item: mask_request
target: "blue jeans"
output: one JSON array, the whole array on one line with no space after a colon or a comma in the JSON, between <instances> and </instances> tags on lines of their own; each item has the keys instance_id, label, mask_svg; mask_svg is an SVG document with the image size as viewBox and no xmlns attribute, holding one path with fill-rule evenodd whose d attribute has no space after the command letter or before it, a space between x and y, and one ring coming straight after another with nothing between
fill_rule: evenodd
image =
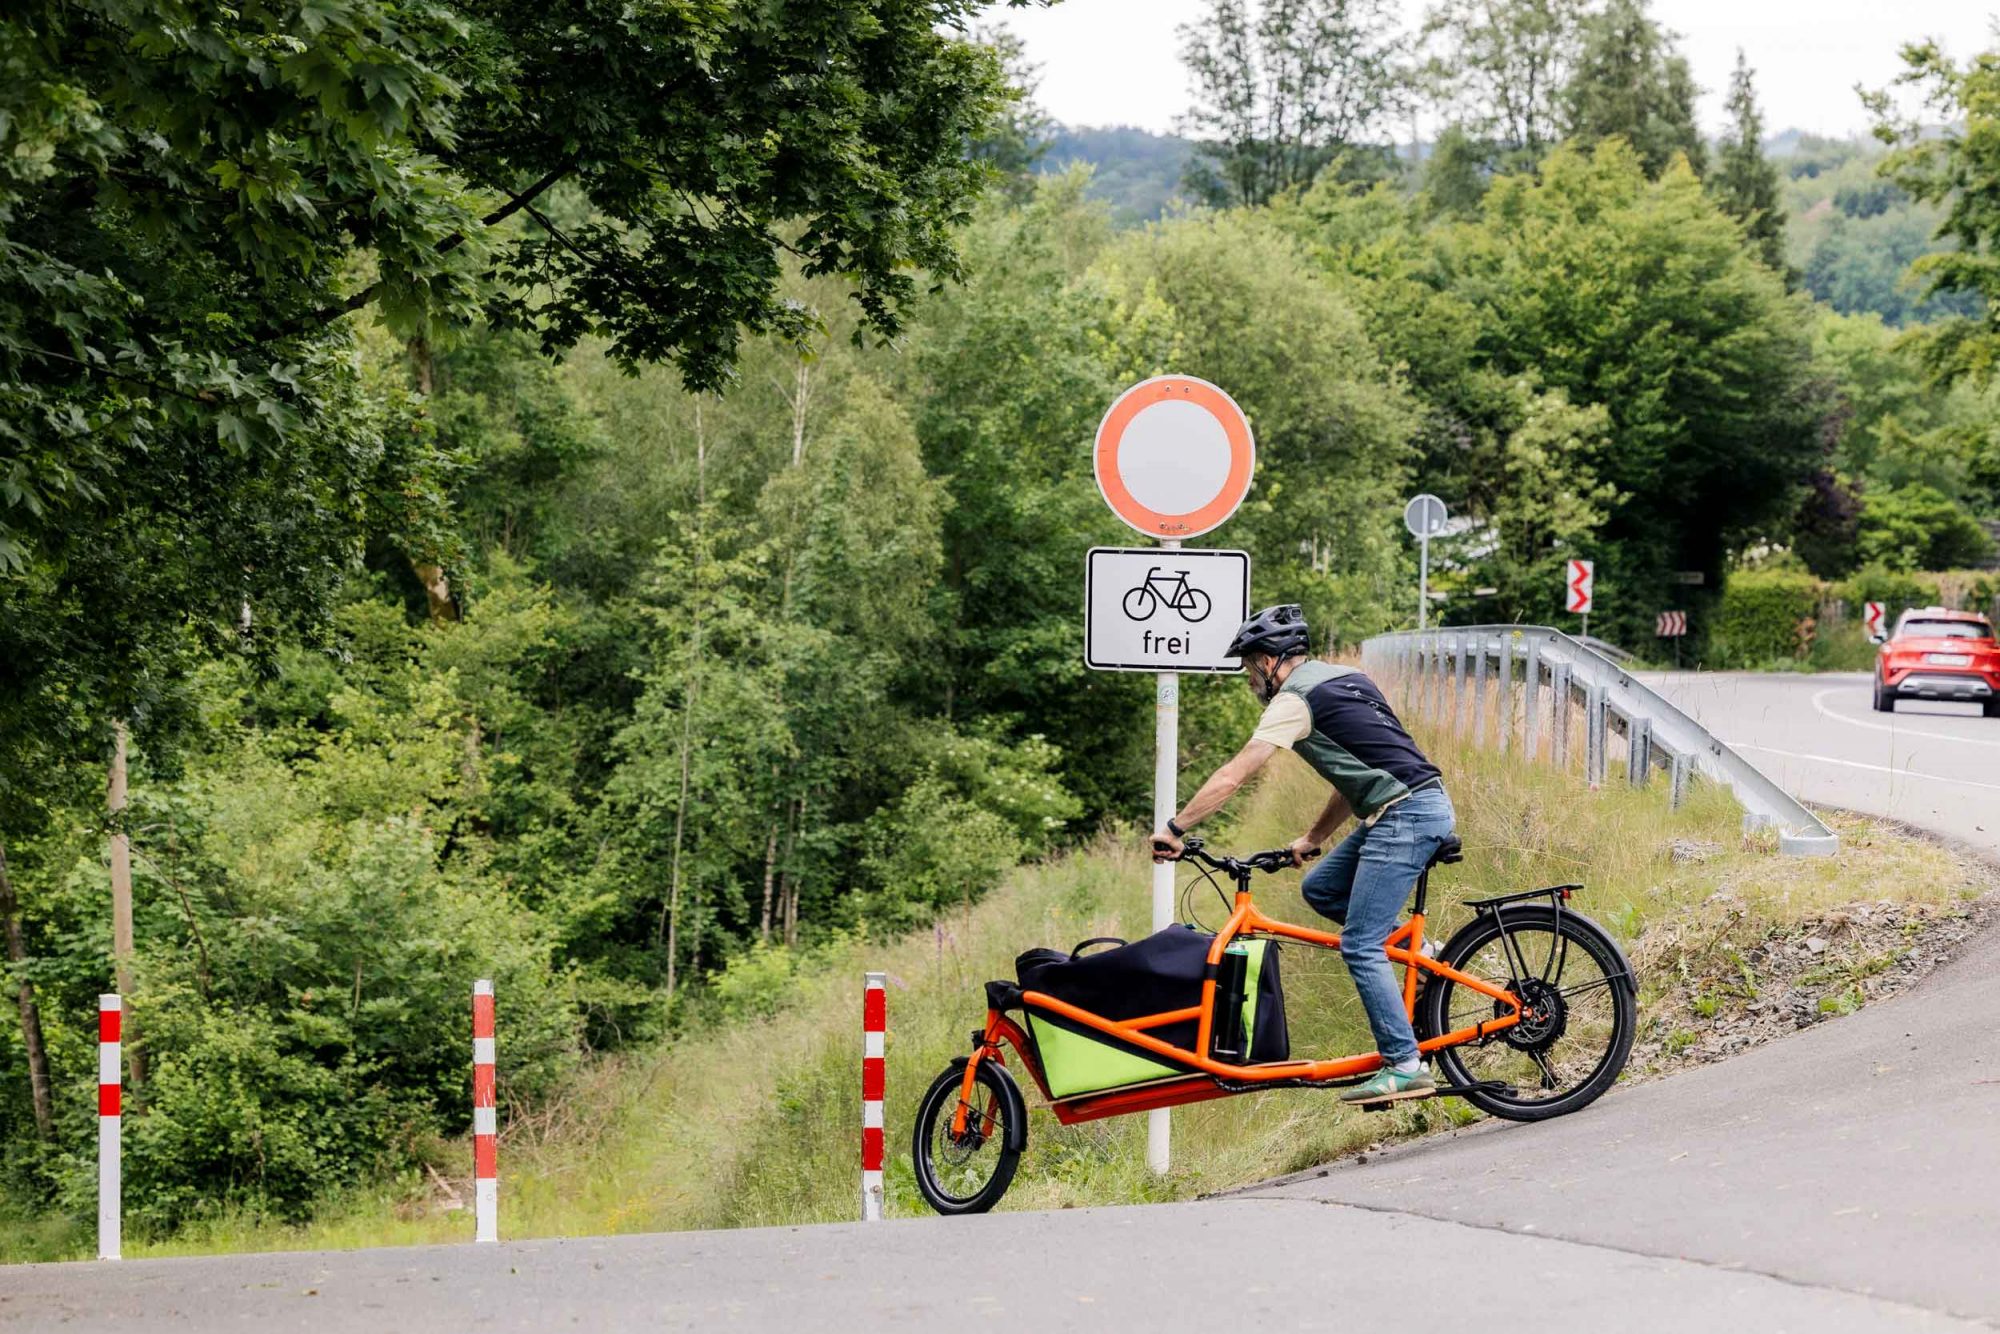
<instances>
[{"instance_id":1,"label":"blue jeans","mask_svg":"<svg viewBox=\"0 0 2000 1334\"><path fill-rule=\"evenodd\" d=\"M1418 791L1389 807L1374 825L1361 825L1303 877L1303 897L1317 912L1341 924L1341 950L1384 1062L1393 1064L1417 1058L1418 1047L1394 968L1383 951L1424 866L1454 828L1456 812L1441 785Z\"/></svg>"}]
</instances>

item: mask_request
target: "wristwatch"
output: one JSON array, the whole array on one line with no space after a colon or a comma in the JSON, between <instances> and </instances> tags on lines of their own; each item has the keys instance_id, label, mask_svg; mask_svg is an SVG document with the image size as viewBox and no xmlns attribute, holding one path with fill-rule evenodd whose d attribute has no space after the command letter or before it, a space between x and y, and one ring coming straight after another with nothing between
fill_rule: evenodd
<instances>
[{"instance_id":1,"label":"wristwatch","mask_svg":"<svg viewBox=\"0 0 2000 1334\"><path fill-rule=\"evenodd\" d=\"M1185 837L1186 830L1177 824L1174 819L1170 818L1165 823L1165 828L1176 837Z\"/></svg>"}]
</instances>

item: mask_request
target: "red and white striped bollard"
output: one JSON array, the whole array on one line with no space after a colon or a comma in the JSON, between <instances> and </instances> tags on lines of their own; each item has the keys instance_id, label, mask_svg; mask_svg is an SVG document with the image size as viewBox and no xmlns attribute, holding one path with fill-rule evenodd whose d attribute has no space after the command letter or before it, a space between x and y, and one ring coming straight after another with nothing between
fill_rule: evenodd
<instances>
[{"instance_id":1,"label":"red and white striped bollard","mask_svg":"<svg viewBox=\"0 0 2000 1334\"><path fill-rule=\"evenodd\" d=\"M473 1101L475 1224L475 1243L497 1242L497 1124L495 1071L495 1005L492 981L476 980L473 987Z\"/></svg>"},{"instance_id":2,"label":"red and white striped bollard","mask_svg":"<svg viewBox=\"0 0 2000 1334\"><path fill-rule=\"evenodd\" d=\"M121 1145L122 1111L122 1000L118 994L101 994L99 1000L99 1140L98 1259L115 1261L121 1257L122 1160Z\"/></svg>"},{"instance_id":3,"label":"red and white striped bollard","mask_svg":"<svg viewBox=\"0 0 2000 1334\"><path fill-rule=\"evenodd\" d=\"M876 1221L882 1218L884 1139L883 1102L885 1087L886 973L869 971L865 976L864 1003L864 1056L862 1066L863 1117L862 1160L862 1216L864 1221Z\"/></svg>"}]
</instances>

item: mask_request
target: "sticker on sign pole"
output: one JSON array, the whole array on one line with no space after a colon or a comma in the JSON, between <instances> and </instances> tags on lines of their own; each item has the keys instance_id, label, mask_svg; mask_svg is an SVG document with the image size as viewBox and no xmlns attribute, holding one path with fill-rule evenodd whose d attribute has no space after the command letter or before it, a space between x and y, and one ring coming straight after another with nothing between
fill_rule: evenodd
<instances>
[{"instance_id":1,"label":"sticker on sign pole","mask_svg":"<svg viewBox=\"0 0 2000 1334\"><path fill-rule=\"evenodd\" d=\"M1247 552L1214 549L1094 548L1088 554L1086 582L1086 666L1096 670L1164 672L1237 672L1242 663L1224 652L1248 613L1250 562Z\"/></svg>"},{"instance_id":2,"label":"sticker on sign pole","mask_svg":"<svg viewBox=\"0 0 2000 1334\"><path fill-rule=\"evenodd\" d=\"M1250 488L1255 458L1254 440L1245 414L1227 393L1207 381L1179 374L1146 379L1115 399L1098 427L1094 456L1095 478L1108 505L1127 525L1148 536L1178 541L1215 530L1237 510Z\"/></svg>"}]
</instances>

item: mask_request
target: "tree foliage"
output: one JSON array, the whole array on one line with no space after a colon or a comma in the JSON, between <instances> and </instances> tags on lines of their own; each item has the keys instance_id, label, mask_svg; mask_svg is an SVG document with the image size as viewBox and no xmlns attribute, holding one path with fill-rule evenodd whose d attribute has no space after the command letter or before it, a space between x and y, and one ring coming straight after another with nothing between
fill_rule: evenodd
<instances>
[{"instance_id":1,"label":"tree foliage","mask_svg":"<svg viewBox=\"0 0 2000 1334\"><path fill-rule=\"evenodd\" d=\"M1180 27L1183 58L1193 77L1197 101L1180 128L1199 142L1186 179L1196 195L1215 205L1253 205L1306 183L1342 155L1371 158L1384 121L1403 106L1408 79L1405 41L1397 31L1397 7L1389 0L1258 0L1254 13L1249 0L1210 0L1203 20Z\"/></svg>"},{"instance_id":2,"label":"tree foliage","mask_svg":"<svg viewBox=\"0 0 2000 1334\"><path fill-rule=\"evenodd\" d=\"M1876 136L1896 147L1883 164L1882 173L1912 197L1945 210L1937 232L1954 246L1917 257L1909 267L1910 276L1923 282L1928 295L1963 294L1976 299L1979 309L1944 319L1925 332L1921 342L1924 359L1932 374L1946 382L1965 380L1984 387L2000 365L2000 196L1989 186L2000 177L2000 51L1978 54L1959 67L1934 42L1905 46L1899 85L1919 92L1924 109L1947 123L1941 131L1928 134L1916 120L1902 117L1886 91L1868 99L1877 119Z\"/></svg>"},{"instance_id":3,"label":"tree foliage","mask_svg":"<svg viewBox=\"0 0 2000 1334\"><path fill-rule=\"evenodd\" d=\"M1587 145L1616 135L1630 142L1649 174L1657 175L1679 154L1699 175L1705 168L1706 148L1695 119L1696 86L1687 60L1674 49L1674 37L1652 20L1645 0L1608 0L1603 9L1585 18L1575 63L1563 91L1564 123L1569 137Z\"/></svg>"},{"instance_id":4,"label":"tree foliage","mask_svg":"<svg viewBox=\"0 0 2000 1334\"><path fill-rule=\"evenodd\" d=\"M1780 273L1786 270L1784 239L1786 215L1779 200L1777 171L1763 155L1763 122L1753 86L1753 73L1739 47L1726 105L1733 122L1719 149L1716 167L1707 183L1725 210L1740 220L1757 244L1765 263Z\"/></svg>"},{"instance_id":5,"label":"tree foliage","mask_svg":"<svg viewBox=\"0 0 2000 1334\"><path fill-rule=\"evenodd\" d=\"M1498 5L1482 0L1441 0L1427 11L1424 30L1432 51L1423 69L1434 98L1453 120L1476 138L1493 145L1505 166L1528 166L1562 138L1566 122L1565 93L1581 51L1587 6L1583 0L1526 0Z\"/></svg>"}]
</instances>

